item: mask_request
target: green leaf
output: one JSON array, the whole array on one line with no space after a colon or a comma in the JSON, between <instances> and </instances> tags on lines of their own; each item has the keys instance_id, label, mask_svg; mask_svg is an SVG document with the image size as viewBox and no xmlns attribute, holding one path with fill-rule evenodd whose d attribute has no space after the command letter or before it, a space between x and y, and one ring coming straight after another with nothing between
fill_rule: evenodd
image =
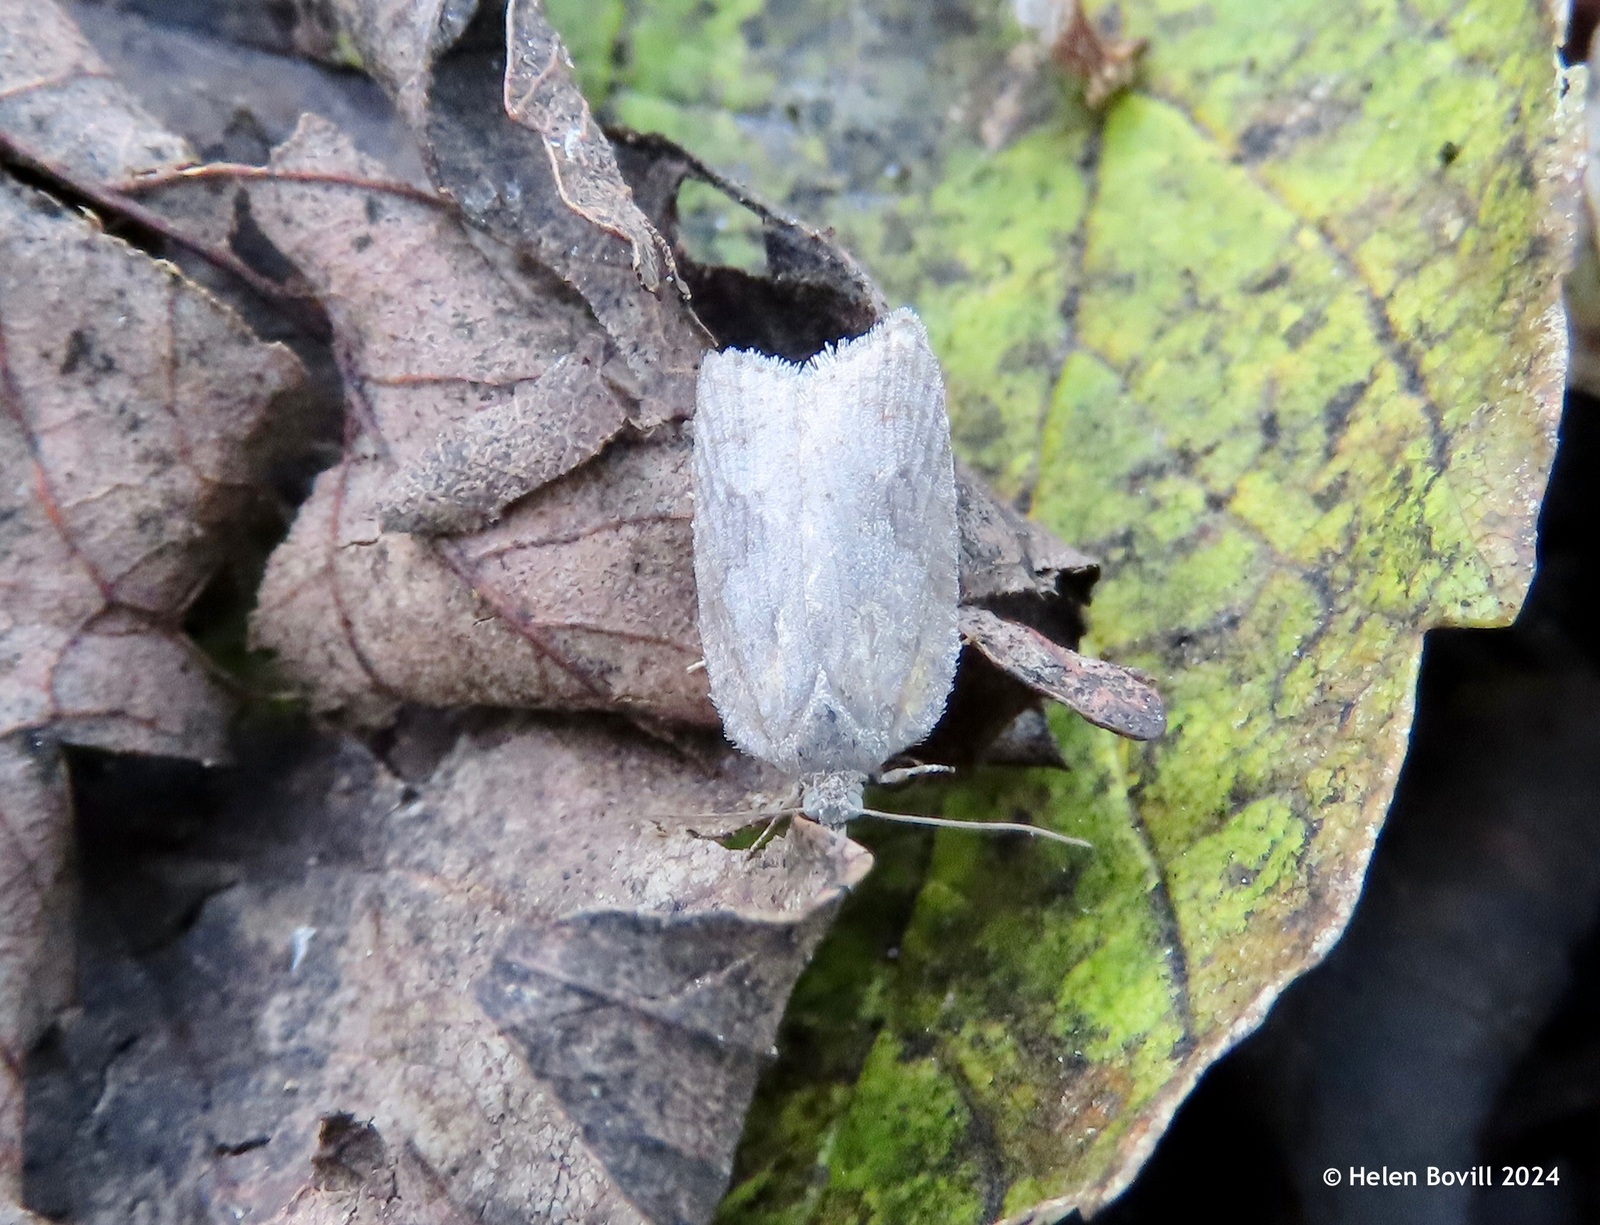
<instances>
[{"instance_id":1,"label":"green leaf","mask_svg":"<svg viewBox=\"0 0 1600 1225\"><path fill-rule=\"evenodd\" d=\"M1052 530L1104 559L1088 648L1154 674L1171 707L1171 732L1155 746L1133 746L1064 716L1056 721L1072 773L989 774L937 796L953 816L1029 817L1094 842L1094 852L941 834L924 868L917 838L882 838L879 868L796 993L783 1061L757 1103L724 1222L973 1222L1033 1208L1094 1210L1126 1184L1203 1068L1259 1022L1278 992L1325 953L1348 919L1405 750L1422 635L1430 627L1504 625L1517 611L1532 573L1534 517L1553 449L1565 354L1556 287L1567 245L1552 202L1568 199L1575 157L1553 57L1554 27L1538 6L1485 1L1141 0L1123 6L1128 32L1152 40L1141 84L1095 116L995 2L900 0L634 0L613 48L612 116L667 133L813 222L831 225L896 298L919 308L946 367L958 448ZM722 223L688 227L715 245Z\"/></svg>"}]
</instances>

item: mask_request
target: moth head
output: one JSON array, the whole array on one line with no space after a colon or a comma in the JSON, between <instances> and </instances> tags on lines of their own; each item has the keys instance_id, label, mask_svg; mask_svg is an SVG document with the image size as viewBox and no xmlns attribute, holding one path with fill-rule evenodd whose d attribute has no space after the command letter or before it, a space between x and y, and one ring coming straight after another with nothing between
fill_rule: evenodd
<instances>
[{"instance_id":1,"label":"moth head","mask_svg":"<svg viewBox=\"0 0 1600 1225\"><path fill-rule=\"evenodd\" d=\"M838 828L862 814L866 776L860 772L838 771L807 775L801 779L801 807L804 815L828 827Z\"/></svg>"}]
</instances>

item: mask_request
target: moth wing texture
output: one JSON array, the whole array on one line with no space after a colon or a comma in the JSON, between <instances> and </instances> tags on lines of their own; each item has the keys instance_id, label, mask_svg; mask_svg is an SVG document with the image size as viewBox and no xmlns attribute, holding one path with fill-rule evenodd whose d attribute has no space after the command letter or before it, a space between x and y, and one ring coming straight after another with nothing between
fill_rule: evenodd
<instances>
[{"instance_id":1,"label":"moth wing texture","mask_svg":"<svg viewBox=\"0 0 1600 1225\"><path fill-rule=\"evenodd\" d=\"M696 423L695 556L702 638L714 698L730 738L743 749L793 772L874 771L888 756L923 739L942 715L958 657L958 549L953 466L942 379L923 325L911 311L896 311L867 334L824 352L802 366L742 351L709 355L702 368Z\"/></svg>"},{"instance_id":2,"label":"moth wing texture","mask_svg":"<svg viewBox=\"0 0 1600 1225\"><path fill-rule=\"evenodd\" d=\"M744 751L793 771L796 767L779 745L806 703L815 674L797 627L804 596L796 530L804 489L792 478L804 405L799 366L748 350L706 354L700 369L694 423L694 557L700 635L714 702L730 739Z\"/></svg>"}]
</instances>

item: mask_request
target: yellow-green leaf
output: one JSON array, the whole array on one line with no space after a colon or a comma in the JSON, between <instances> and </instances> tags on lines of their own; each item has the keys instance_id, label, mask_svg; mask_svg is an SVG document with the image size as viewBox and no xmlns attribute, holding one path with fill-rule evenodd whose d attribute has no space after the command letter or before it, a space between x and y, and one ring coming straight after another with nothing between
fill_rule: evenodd
<instances>
[{"instance_id":1,"label":"yellow-green leaf","mask_svg":"<svg viewBox=\"0 0 1600 1225\"><path fill-rule=\"evenodd\" d=\"M1422 635L1431 626L1506 624L1532 575L1534 518L1553 447L1565 342L1556 298L1574 159L1546 10L1491 0L1283 0L1124 0L1126 33L1151 40L1141 83L1096 116L993 0L633 0L611 45L577 35L578 7L552 3L613 118L667 133L815 223L830 224L890 291L922 312L947 371L958 448L1058 534L1104 559L1088 647L1154 674L1171 707L1170 734L1146 748L1058 718L1071 773L991 774L943 796L952 815L1030 817L1095 842L1093 854L943 834L924 868L912 837L879 836L881 866L799 989L790 1015L790 1051L757 1106L724 1222L963 1222L1100 1205L1125 1184L1203 1068L1258 1022L1281 988L1323 955L1348 919L1405 750ZM711 219L690 234L739 234Z\"/></svg>"}]
</instances>

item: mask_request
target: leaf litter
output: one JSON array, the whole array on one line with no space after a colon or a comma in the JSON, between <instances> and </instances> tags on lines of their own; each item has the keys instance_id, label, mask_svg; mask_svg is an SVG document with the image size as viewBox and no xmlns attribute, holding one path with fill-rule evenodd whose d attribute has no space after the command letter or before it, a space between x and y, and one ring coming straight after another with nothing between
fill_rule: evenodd
<instances>
[{"instance_id":1,"label":"leaf litter","mask_svg":"<svg viewBox=\"0 0 1600 1225\"><path fill-rule=\"evenodd\" d=\"M277 397L298 384L301 367L285 348L261 343L231 311L177 273L38 190L7 176L0 184L0 462L4 472L0 527L0 769L4 775L0 843L0 1213L20 1209L25 1054L72 995L71 805L61 745L73 744L216 761L225 755L229 700L177 624L227 546L229 525L251 494L253 444ZM26 132L34 148L92 178L113 180L192 159L186 145L141 109L57 8L0 5L0 129ZM201 232L220 226L207 201L190 201L181 222Z\"/></svg>"},{"instance_id":2,"label":"leaf litter","mask_svg":"<svg viewBox=\"0 0 1600 1225\"><path fill-rule=\"evenodd\" d=\"M8 897L1 969L9 1115L3 1175L16 1179L22 1057L32 1044L27 1188L6 1195L81 1220L126 1220L132 1211L259 1219L521 1219L554 1211L594 1220L708 1220L725 1185L742 1118L794 979L869 857L804 825L755 853L727 851L715 837L743 819L684 816L733 810L774 781L703 733L715 720L696 674L685 435L696 364L713 337L678 291L652 292L627 235L578 209L571 174L592 176L621 216L635 197L652 210L645 222L730 344L748 329L800 357L874 322L883 297L842 250L746 196L768 235L769 277L698 266L674 245L673 199L686 176L731 187L668 142L619 140L617 160L549 161L547 140L501 110L499 22L388 11L342 5L344 32L411 121L436 181L467 217L371 183L389 177L325 122L307 117L272 165L307 174L249 184L250 219L294 264L328 312L350 408L346 458L319 479L264 581L254 631L322 710L383 733L387 762L353 739L302 742L267 766L258 741L207 832L109 872L106 887L166 898L163 921L90 898L78 917L81 1010L54 1015L68 983L67 801L58 741L213 760L222 754L228 714L177 626L212 567L235 499L260 490L249 444L299 367L182 277L25 187L8 240L42 226L76 273L77 298L46 319L18 278L0 312L19 434L60 411L71 458L18 454L73 495L22 508L20 545L69 541L55 567L94 579L72 626L48 702L24 695L6 766L19 780L2 865L31 883ZM1095 563L1022 520L963 473L959 493L963 598L1076 642ZM965 762L1038 709L1027 668L994 651L963 656L967 690L929 749ZM110 74L54 8L0 99L25 105L30 139L82 101L39 107L59 85L104 107ZM182 430L133 453L91 410L140 404L138 388L92 392L124 366L155 379ZM86 182L173 176L193 155L164 135L166 158L72 162ZM155 328L142 353L97 350L87 325L132 318ZM544 721L488 709L464 722L416 706L593 710L626 722ZM555 44L542 108L569 117L581 101ZM220 241L231 191L169 205L207 219L196 241ZM26 330L83 315L85 339L58 354ZM19 588L51 571L14 552Z\"/></svg>"},{"instance_id":3,"label":"leaf litter","mask_svg":"<svg viewBox=\"0 0 1600 1225\"><path fill-rule=\"evenodd\" d=\"M64 1099L32 1147L58 1183L85 1182L74 1205L79 1220L124 1220L132 1199L157 1189L173 1211L272 1220L336 1193L313 1178L319 1130L341 1112L366 1122L469 1219L690 1220L714 1208L753 1082L770 1046L788 989L844 890L867 870L868 856L843 842L781 840L753 857L683 833L678 814L707 802L730 808L751 781L734 760L727 771L685 770L681 753L601 724L491 718L457 738L409 784L355 743L325 740L262 756L221 789L220 810L182 854L149 852L106 889L100 920L130 934L136 948L105 950L145 985L119 1002L127 1014L90 1013L64 1022L58 1042L81 1056L38 1090ZM164 1166L75 1170L98 1129L135 1133L144 1115L157 1118ZM207 873L232 882L201 905L192 924L149 935L135 912L170 913ZM95 1028L108 1024L141 1032L139 1046L118 1057ZM393 750L403 757L423 734L413 722Z\"/></svg>"}]
</instances>

